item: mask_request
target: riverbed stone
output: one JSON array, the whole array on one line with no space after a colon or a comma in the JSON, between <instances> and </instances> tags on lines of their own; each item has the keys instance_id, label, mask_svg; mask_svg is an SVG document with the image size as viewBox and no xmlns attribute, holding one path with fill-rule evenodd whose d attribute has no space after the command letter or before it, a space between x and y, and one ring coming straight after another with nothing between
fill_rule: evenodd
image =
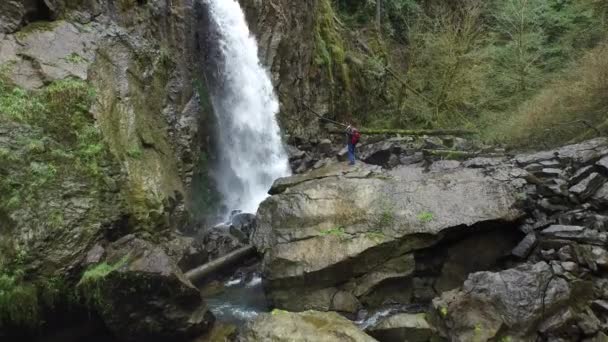
<instances>
[{"instance_id":1,"label":"riverbed stone","mask_svg":"<svg viewBox=\"0 0 608 342\"><path fill-rule=\"evenodd\" d=\"M417 314L401 313L396 313L398 314L391 315L381 320L376 324L366 329L366 332L381 342L395 342L399 341L418 342L428 342L434 334L432 327L429 324L426 319L426 314L422 313Z\"/></svg>"},{"instance_id":2,"label":"riverbed stone","mask_svg":"<svg viewBox=\"0 0 608 342\"><path fill-rule=\"evenodd\" d=\"M326 312L308 311L296 313L279 310L275 310L268 314L262 314L256 319L245 327L244 331L239 338L239 342L253 342L264 341L287 342L297 341L304 342L342 342L346 341L359 342L374 342L376 340L359 329L350 321L336 313L332 312Z\"/></svg>"},{"instance_id":3,"label":"riverbed stone","mask_svg":"<svg viewBox=\"0 0 608 342\"><path fill-rule=\"evenodd\" d=\"M518 267L498 272L480 272L470 275L460 291L456 290L444 293L440 297L433 300L433 306L446 335L459 341L470 341L477 339L484 341L502 336L510 336L525 339L534 334L536 326L544 316L546 312L554 312L567 304L571 294L571 287L565 279L553 276L551 268L545 261L534 264L524 264Z\"/></svg>"}]
</instances>

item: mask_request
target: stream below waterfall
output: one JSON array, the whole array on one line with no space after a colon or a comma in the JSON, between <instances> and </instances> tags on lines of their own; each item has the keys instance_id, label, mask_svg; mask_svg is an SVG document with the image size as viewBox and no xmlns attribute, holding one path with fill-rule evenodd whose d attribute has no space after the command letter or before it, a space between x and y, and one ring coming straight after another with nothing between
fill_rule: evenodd
<instances>
[{"instance_id":1,"label":"stream below waterfall","mask_svg":"<svg viewBox=\"0 0 608 342\"><path fill-rule=\"evenodd\" d=\"M230 279L224 282L222 291L210 297L206 298L206 302L218 321L233 324L239 326L257 317L259 313L269 311L268 304L262 286L262 281L260 276L256 274L253 278L248 279L238 276Z\"/></svg>"}]
</instances>

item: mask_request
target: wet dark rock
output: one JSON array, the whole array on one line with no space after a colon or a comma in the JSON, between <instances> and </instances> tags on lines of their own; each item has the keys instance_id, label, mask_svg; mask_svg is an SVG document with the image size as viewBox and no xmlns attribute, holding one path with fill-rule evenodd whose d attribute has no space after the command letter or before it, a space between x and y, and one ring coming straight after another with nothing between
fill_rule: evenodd
<instances>
[{"instance_id":1,"label":"wet dark rock","mask_svg":"<svg viewBox=\"0 0 608 342\"><path fill-rule=\"evenodd\" d=\"M567 205L563 204L556 204L552 203L549 199L545 198L544 198L537 202L539 207L546 211L551 212L562 212L568 210L569 208Z\"/></svg>"},{"instance_id":2,"label":"wet dark rock","mask_svg":"<svg viewBox=\"0 0 608 342\"><path fill-rule=\"evenodd\" d=\"M412 140L406 139L395 138L387 140L365 145L359 148L359 158L369 164L384 166L388 165L392 155L399 155L404 149L408 148L409 144Z\"/></svg>"},{"instance_id":3,"label":"wet dark rock","mask_svg":"<svg viewBox=\"0 0 608 342\"><path fill-rule=\"evenodd\" d=\"M541 231L541 235L549 238L566 239L585 243L601 245L605 244L608 240L608 235L605 233L590 229L585 229L585 227L579 226L553 225Z\"/></svg>"},{"instance_id":4,"label":"wet dark rock","mask_svg":"<svg viewBox=\"0 0 608 342\"><path fill-rule=\"evenodd\" d=\"M286 145L286 149L288 156L290 162L304 158L306 156L306 152L301 150L294 146L290 145Z\"/></svg>"},{"instance_id":5,"label":"wet dark rock","mask_svg":"<svg viewBox=\"0 0 608 342\"><path fill-rule=\"evenodd\" d=\"M561 168L562 166L561 162L560 161L556 159L551 159L553 160L544 160L539 162L539 164L543 166L545 168Z\"/></svg>"},{"instance_id":6,"label":"wet dark rock","mask_svg":"<svg viewBox=\"0 0 608 342\"><path fill-rule=\"evenodd\" d=\"M440 297L433 300L433 306L442 325L443 334L459 341L486 340L503 336L511 336L517 338L528 338L536 333L535 329L544 317L546 312L554 312L566 305L571 295L571 288L567 281L558 277L554 277L550 266L544 262L534 264L526 264L510 269L498 272L481 272L470 275L460 291L456 290L444 293Z\"/></svg>"},{"instance_id":7,"label":"wet dark rock","mask_svg":"<svg viewBox=\"0 0 608 342\"><path fill-rule=\"evenodd\" d=\"M242 234L240 239L242 243L247 244L256 226L256 215L248 213L238 213L231 218L230 227L231 233L236 236L236 232L240 232Z\"/></svg>"},{"instance_id":8,"label":"wet dark rock","mask_svg":"<svg viewBox=\"0 0 608 342\"><path fill-rule=\"evenodd\" d=\"M597 299L599 300L594 300L591 305L592 305L592 309L601 314L608 314L608 302L607 300Z\"/></svg>"},{"instance_id":9,"label":"wet dark rock","mask_svg":"<svg viewBox=\"0 0 608 342\"><path fill-rule=\"evenodd\" d=\"M26 10L22 2L17 0L10 0L6 1L2 1L0 5L0 33L8 33L16 31L22 24L23 18L25 16Z\"/></svg>"},{"instance_id":10,"label":"wet dark rock","mask_svg":"<svg viewBox=\"0 0 608 342\"><path fill-rule=\"evenodd\" d=\"M572 247L568 245L563 247L558 250L558 258L562 261L570 261L574 259L572 248Z\"/></svg>"},{"instance_id":11,"label":"wet dark rock","mask_svg":"<svg viewBox=\"0 0 608 342\"><path fill-rule=\"evenodd\" d=\"M544 249L542 250L541 251L541 255L543 259L547 261L552 260L556 258L556 252L554 249L550 249L548 250Z\"/></svg>"},{"instance_id":12,"label":"wet dark rock","mask_svg":"<svg viewBox=\"0 0 608 342\"><path fill-rule=\"evenodd\" d=\"M418 152L412 155L404 155L399 158L399 163L403 165L411 165L415 164L420 163L424 160L424 156L422 152Z\"/></svg>"},{"instance_id":13,"label":"wet dark rock","mask_svg":"<svg viewBox=\"0 0 608 342\"><path fill-rule=\"evenodd\" d=\"M606 183L601 187L600 187L592 197L591 202L598 208L603 209L608 208L608 183Z\"/></svg>"},{"instance_id":14,"label":"wet dark rock","mask_svg":"<svg viewBox=\"0 0 608 342\"><path fill-rule=\"evenodd\" d=\"M107 265L112 265L113 270L106 274L91 272L84 275L79 285L79 289L112 331L126 340L160 340L167 339L184 340L201 334L208 329L213 321L213 317L203 301L199 292L184 276L175 262L158 246L131 235L122 238L108 247Z\"/></svg>"},{"instance_id":15,"label":"wet dark rock","mask_svg":"<svg viewBox=\"0 0 608 342\"><path fill-rule=\"evenodd\" d=\"M607 335L603 332L599 332L596 336L583 340L583 342L608 342L608 335ZM604 329L606 329L605 326Z\"/></svg>"},{"instance_id":16,"label":"wet dark rock","mask_svg":"<svg viewBox=\"0 0 608 342\"><path fill-rule=\"evenodd\" d=\"M493 158L481 157L477 157L468 160L463 163L464 167L477 168L483 168L497 166L503 163L504 162L504 158Z\"/></svg>"},{"instance_id":17,"label":"wet dark rock","mask_svg":"<svg viewBox=\"0 0 608 342\"><path fill-rule=\"evenodd\" d=\"M589 307L586 307L583 313L579 314L578 319L577 325L585 336L592 336L596 334L600 330L601 322Z\"/></svg>"},{"instance_id":18,"label":"wet dark rock","mask_svg":"<svg viewBox=\"0 0 608 342\"><path fill-rule=\"evenodd\" d=\"M558 312L545 320L539 325L539 332L545 336L551 336L554 338L555 335L559 335L576 323L576 318L574 313L569 307Z\"/></svg>"},{"instance_id":19,"label":"wet dark rock","mask_svg":"<svg viewBox=\"0 0 608 342\"><path fill-rule=\"evenodd\" d=\"M317 149L318 147L319 152L323 154L329 154L332 150L332 141L328 139L322 139L319 143Z\"/></svg>"},{"instance_id":20,"label":"wet dark rock","mask_svg":"<svg viewBox=\"0 0 608 342\"><path fill-rule=\"evenodd\" d=\"M512 254L517 257L523 259L527 257L535 247L537 242L537 238L535 233L532 232L527 234L525 238L512 250Z\"/></svg>"},{"instance_id":21,"label":"wet dark rock","mask_svg":"<svg viewBox=\"0 0 608 342\"><path fill-rule=\"evenodd\" d=\"M596 164L598 166L602 168L604 174L608 173L608 156L605 156L599 160Z\"/></svg>"},{"instance_id":22,"label":"wet dark rock","mask_svg":"<svg viewBox=\"0 0 608 342\"><path fill-rule=\"evenodd\" d=\"M201 239L204 249L208 254L208 260L213 260L226 255L244 246L244 244L236 237L230 233L230 225L223 225L214 227L203 233Z\"/></svg>"},{"instance_id":23,"label":"wet dark rock","mask_svg":"<svg viewBox=\"0 0 608 342\"><path fill-rule=\"evenodd\" d=\"M538 177L548 178L552 178L559 177L561 176L563 172L561 169L551 168L544 168L539 171L534 172L533 174Z\"/></svg>"},{"instance_id":24,"label":"wet dark rock","mask_svg":"<svg viewBox=\"0 0 608 342\"><path fill-rule=\"evenodd\" d=\"M578 198L584 201L593 195L606 181L604 177L598 173L591 173L590 175L569 189L570 193L572 193L578 196Z\"/></svg>"},{"instance_id":25,"label":"wet dark rock","mask_svg":"<svg viewBox=\"0 0 608 342\"><path fill-rule=\"evenodd\" d=\"M429 324L424 313L419 314L397 313L384 318L374 325L365 330L366 332L381 342L395 342L399 341L418 342L428 342L434 334L433 328Z\"/></svg>"},{"instance_id":26,"label":"wet dark rock","mask_svg":"<svg viewBox=\"0 0 608 342\"><path fill-rule=\"evenodd\" d=\"M570 176L569 182L571 185L575 185L579 183L588 177L595 171L595 167L593 165L589 165L579 169L576 172L571 178Z\"/></svg>"},{"instance_id":27,"label":"wet dark rock","mask_svg":"<svg viewBox=\"0 0 608 342\"><path fill-rule=\"evenodd\" d=\"M178 265L183 272L188 271L207 262L208 258L208 254L201 243L197 239L177 234L173 234L168 241L163 243L166 252Z\"/></svg>"}]
</instances>

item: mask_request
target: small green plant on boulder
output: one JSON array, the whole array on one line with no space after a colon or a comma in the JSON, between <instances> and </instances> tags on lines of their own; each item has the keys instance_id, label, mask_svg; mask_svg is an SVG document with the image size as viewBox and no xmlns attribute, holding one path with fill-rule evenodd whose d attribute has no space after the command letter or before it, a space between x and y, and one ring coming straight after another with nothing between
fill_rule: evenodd
<instances>
[{"instance_id":1,"label":"small green plant on boulder","mask_svg":"<svg viewBox=\"0 0 608 342\"><path fill-rule=\"evenodd\" d=\"M417 215L417 219L421 222L426 223L430 222L434 220L434 214L431 212L426 211L422 212Z\"/></svg>"},{"instance_id":2,"label":"small green plant on boulder","mask_svg":"<svg viewBox=\"0 0 608 342\"><path fill-rule=\"evenodd\" d=\"M102 292L103 280L110 274L124 266L128 263L129 255L126 255L114 264L109 264L105 262L96 265L88 269L82 276L76 287L79 295L85 300L85 304L90 307L103 307Z\"/></svg>"},{"instance_id":3,"label":"small green plant on boulder","mask_svg":"<svg viewBox=\"0 0 608 342\"><path fill-rule=\"evenodd\" d=\"M127 155L131 158L136 159L141 159L143 156L143 151L137 146L131 148L127 151Z\"/></svg>"},{"instance_id":4,"label":"small green plant on boulder","mask_svg":"<svg viewBox=\"0 0 608 342\"><path fill-rule=\"evenodd\" d=\"M87 59L81 56L77 53L73 53L64 58L68 63L75 64L81 64L87 62Z\"/></svg>"},{"instance_id":5,"label":"small green plant on boulder","mask_svg":"<svg viewBox=\"0 0 608 342\"><path fill-rule=\"evenodd\" d=\"M321 236L327 236L329 235L342 237L346 235L346 233L344 227L337 227L333 228L321 231Z\"/></svg>"}]
</instances>

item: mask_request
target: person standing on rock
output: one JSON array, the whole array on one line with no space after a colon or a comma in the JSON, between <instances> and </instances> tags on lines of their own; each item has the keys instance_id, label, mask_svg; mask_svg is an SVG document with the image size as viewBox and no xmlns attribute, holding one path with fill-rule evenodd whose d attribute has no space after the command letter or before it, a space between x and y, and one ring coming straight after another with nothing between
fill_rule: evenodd
<instances>
[{"instance_id":1,"label":"person standing on rock","mask_svg":"<svg viewBox=\"0 0 608 342\"><path fill-rule=\"evenodd\" d=\"M361 135L359 131L354 127L350 125L346 128L347 142L348 156L349 164L351 165L355 165L356 153L355 155L356 146L359 141Z\"/></svg>"}]
</instances>

